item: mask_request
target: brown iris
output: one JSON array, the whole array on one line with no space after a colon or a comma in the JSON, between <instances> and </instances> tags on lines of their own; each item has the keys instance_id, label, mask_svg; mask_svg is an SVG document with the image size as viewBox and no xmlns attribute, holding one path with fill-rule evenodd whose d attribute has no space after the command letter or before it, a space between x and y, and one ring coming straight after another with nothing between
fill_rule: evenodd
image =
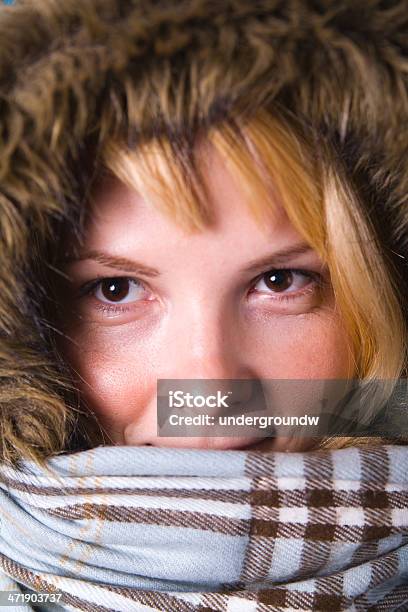
<instances>
[{"instance_id":1,"label":"brown iris","mask_svg":"<svg viewBox=\"0 0 408 612\"><path fill-rule=\"evenodd\" d=\"M126 298L129 292L129 280L125 278L107 278L102 281L100 285L103 296L109 301L118 302Z\"/></svg>"},{"instance_id":2,"label":"brown iris","mask_svg":"<svg viewBox=\"0 0 408 612\"><path fill-rule=\"evenodd\" d=\"M280 292L284 291L292 285L293 279L293 273L289 270L276 270L266 273L263 278L266 286L276 292Z\"/></svg>"}]
</instances>

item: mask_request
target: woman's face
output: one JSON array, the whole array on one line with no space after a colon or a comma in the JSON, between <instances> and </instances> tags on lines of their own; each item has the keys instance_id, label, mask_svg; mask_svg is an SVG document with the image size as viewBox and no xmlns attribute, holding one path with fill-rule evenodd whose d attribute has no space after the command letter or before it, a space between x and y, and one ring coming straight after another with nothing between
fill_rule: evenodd
<instances>
[{"instance_id":1,"label":"woman's face","mask_svg":"<svg viewBox=\"0 0 408 612\"><path fill-rule=\"evenodd\" d=\"M269 224L260 227L248 210L243 192L230 175L218 154L210 149L206 177L217 223L203 231L187 232L133 190L113 178L104 178L94 193L91 218L79 256L65 264L65 271L72 281L62 297L64 309L62 352L77 373L81 392L113 444L229 449L248 446L248 439L225 437L158 437L157 432L157 379L340 379L349 377L352 360L347 347L345 330L336 310L329 274L316 253L305 243L290 223L282 207L276 201L277 215ZM271 438L269 447L280 450L283 444Z\"/></svg>"}]
</instances>

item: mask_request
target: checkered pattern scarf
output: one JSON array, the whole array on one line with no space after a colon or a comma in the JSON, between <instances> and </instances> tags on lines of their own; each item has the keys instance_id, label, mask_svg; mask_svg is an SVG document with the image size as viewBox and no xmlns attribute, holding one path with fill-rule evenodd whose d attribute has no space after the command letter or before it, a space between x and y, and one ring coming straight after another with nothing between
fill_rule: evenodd
<instances>
[{"instance_id":1,"label":"checkered pattern scarf","mask_svg":"<svg viewBox=\"0 0 408 612\"><path fill-rule=\"evenodd\" d=\"M145 447L103 447L50 459L45 470L25 461L19 471L4 465L0 467L0 590L20 589L23 593L61 592L60 609L94 611L102 610L183 612L198 611L259 612L269 610L408 610L408 446L384 446L299 453L194 450ZM37 604L36 610L49 610Z\"/></svg>"}]
</instances>

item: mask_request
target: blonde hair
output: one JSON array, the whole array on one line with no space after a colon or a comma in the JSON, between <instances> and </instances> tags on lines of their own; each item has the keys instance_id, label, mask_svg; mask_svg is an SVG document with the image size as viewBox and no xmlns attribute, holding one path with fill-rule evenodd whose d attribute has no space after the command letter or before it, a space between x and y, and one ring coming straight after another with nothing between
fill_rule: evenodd
<instances>
[{"instance_id":1,"label":"blonde hair","mask_svg":"<svg viewBox=\"0 0 408 612\"><path fill-rule=\"evenodd\" d=\"M293 226L328 266L335 298L335 305L347 328L350 352L354 359L354 370L349 376L367 381L385 380L391 383L385 393L392 391L394 381L400 377L406 364L404 340L406 336L405 324L392 279L385 273L386 267L370 220L364 215L356 194L349 184L341 167L320 142L318 156L303 135L284 120L261 110L251 119L238 127L234 122L225 122L211 129L201 141L204 145L209 144L219 152L248 196L246 200L253 215L261 223L271 221L276 209L276 197L280 200ZM179 147L167 137L142 143L134 151L113 140L103 151L103 165L128 186L135 189L179 224L193 231L202 230L213 222L203 174L204 158L197 164L198 139L191 150ZM328 448L363 443L378 443L380 439L364 438L327 439L320 445Z\"/></svg>"}]
</instances>

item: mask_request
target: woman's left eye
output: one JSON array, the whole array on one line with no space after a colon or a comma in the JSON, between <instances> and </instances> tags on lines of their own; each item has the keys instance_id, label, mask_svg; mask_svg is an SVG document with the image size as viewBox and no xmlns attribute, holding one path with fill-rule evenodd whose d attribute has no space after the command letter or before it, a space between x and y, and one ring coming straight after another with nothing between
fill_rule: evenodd
<instances>
[{"instance_id":1,"label":"woman's left eye","mask_svg":"<svg viewBox=\"0 0 408 612\"><path fill-rule=\"evenodd\" d=\"M314 284L317 281L316 274L304 270L284 269L273 269L262 275L262 276L254 286L255 290L260 292L269 293L283 294L300 292L307 287Z\"/></svg>"}]
</instances>

